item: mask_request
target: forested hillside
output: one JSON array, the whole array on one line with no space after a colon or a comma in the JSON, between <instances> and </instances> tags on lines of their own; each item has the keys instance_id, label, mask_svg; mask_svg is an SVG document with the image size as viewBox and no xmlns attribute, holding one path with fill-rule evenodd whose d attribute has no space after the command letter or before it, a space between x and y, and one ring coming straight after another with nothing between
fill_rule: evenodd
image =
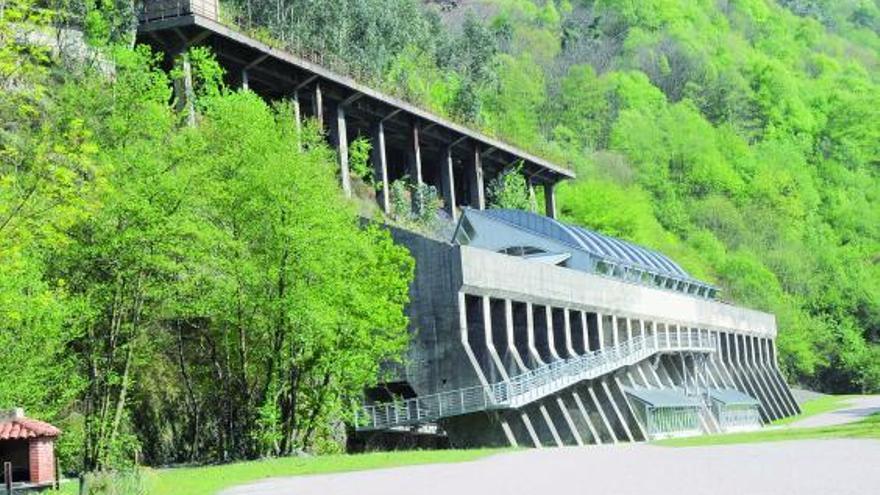
<instances>
[{"instance_id":1,"label":"forested hillside","mask_svg":"<svg viewBox=\"0 0 880 495\"><path fill-rule=\"evenodd\" d=\"M158 56L132 44L134 23L132 3L112 0L10 1L0 4L0 408L18 405L63 427L62 466L72 470L118 466L139 458L152 464L230 459L336 449L350 399L375 380L379 361L399 358L407 343L405 307L413 260L379 228L362 228L353 205L338 190L332 153L317 129L294 130L288 109L223 86L220 70L206 49L189 52L196 80L193 121L171 91L181 67L169 75L158 68ZM434 0L223 0L224 21L377 87L576 169L579 178L559 188L562 218L658 249L679 261L695 276L720 285L725 300L774 312L778 316L780 359L791 380L826 391L880 391L880 7L870 0ZM82 31L89 48L60 41Z\"/></svg>"},{"instance_id":2,"label":"forested hillside","mask_svg":"<svg viewBox=\"0 0 880 495\"><path fill-rule=\"evenodd\" d=\"M681 262L693 274L722 286L724 299L776 313L782 362L792 379L826 391L880 390L880 10L876 1L864 0L439 0L420 2L413 0L231 0L224 2L227 19L286 46L406 98L574 168L580 178L560 189L559 200L562 218L660 249Z\"/></svg>"}]
</instances>

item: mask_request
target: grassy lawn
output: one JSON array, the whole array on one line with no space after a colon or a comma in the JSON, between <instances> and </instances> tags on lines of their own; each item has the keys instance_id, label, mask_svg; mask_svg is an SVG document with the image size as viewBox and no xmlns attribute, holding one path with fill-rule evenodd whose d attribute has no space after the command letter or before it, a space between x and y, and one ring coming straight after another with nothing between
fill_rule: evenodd
<instances>
[{"instance_id":1,"label":"grassy lawn","mask_svg":"<svg viewBox=\"0 0 880 495\"><path fill-rule=\"evenodd\" d=\"M772 426L786 425L814 415L832 411L846 407L855 396L851 395L824 395L801 404L802 414L777 420L771 423Z\"/></svg>"},{"instance_id":2,"label":"grassy lawn","mask_svg":"<svg viewBox=\"0 0 880 495\"><path fill-rule=\"evenodd\" d=\"M213 495L222 489L266 478L364 470L421 464L462 462L475 460L506 450L500 449L476 449L469 450L412 451L406 452L388 452L351 455L339 455L305 458L301 457L273 459L214 466L157 470L152 472L153 478L151 495Z\"/></svg>"},{"instance_id":3,"label":"grassy lawn","mask_svg":"<svg viewBox=\"0 0 880 495\"><path fill-rule=\"evenodd\" d=\"M841 438L869 438L880 439L880 414L875 414L859 421L848 424L824 427L802 428L789 427L767 428L752 432L712 435L662 440L653 442L657 445L679 447L719 445L812 439Z\"/></svg>"}]
</instances>

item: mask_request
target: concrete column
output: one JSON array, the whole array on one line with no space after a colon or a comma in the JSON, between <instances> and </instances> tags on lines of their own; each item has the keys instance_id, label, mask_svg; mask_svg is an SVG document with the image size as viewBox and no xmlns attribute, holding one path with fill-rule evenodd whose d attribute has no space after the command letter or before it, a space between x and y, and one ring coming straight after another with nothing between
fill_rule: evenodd
<instances>
[{"instance_id":1,"label":"concrete column","mask_svg":"<svg viewBox=\"0 0 880 495\"><path fill-rule=\"evenodd\" d=\"M633 320L629 318L626 318L625 320L627 328L627 340L629 341L633 339Z\"/></svg>"},{"instance_id":2,"label":"concrete column","mask_svg":"<svg viewBox=\"0 0 880 495\"><path fill-rule=\"evenodd\" d=\"M604 347L604 342L603 315L597 312L596 314L597 324L598 350L602 350Z\"/></svg>"},{"instance_id":3,"label":"concrete column","mask_svg":"<svg viewBox=\"0 0 880 495\"><path fill-rule=\"evenodd\" d=\"M586 311L579 311L581 319L581 326L583 333L583 340L584 354L590 353L589 335L588 320Z\"/></svg>"},{"instance_id":4,"label":"concrete column","mask_svg":"<svg viewBox=\"0 0 880 495\"><path fill-rule=\"evenodd\" d=\"M457 220L456 200L455 193L452 148L447 146L445 153L444 162L441 167L441 177L442 193L446 210L454 222Z\"/></svg>"},{"instance_id":5,"label":"concrete column","mask_svg":"<svg viewBox=\"0 0 880 495\"><path fill-rule=\"evenodd\" d=\"M470 193L469 204L472 208L481 209L485 209L485 195L483 171L482 167L480 145L475 143L472 151L472 155L468 161L467 166L467 174Z\"/></svg>"},{"instance_id":6,"label":"concrete column","mask_svg":"<svg viewBox=\"0 0 880 495\"><path fill-rule=\"evenodd\" d=\"M315 119L318 123L319 129L324 130L324 119L323 98L320 83L316 83L314 90L313 107L313 112Z\"/></svg>"},{"instance_id":7,"label":"concrete column","mask_svg":"<svg viewBox=\"0 0 880 495\"><path fill-rule=\"evenodd\" d=\"M584 443L576 426L568 410L568 408L560 396L556 396L556 400L557 404L570 431L575 441L578 446L583 446Z\"/></svg>"},{"instance_id":8,"label":"concrete column","mask_svg":"<svg viewBox=\"0 0 880 495\"><path fill-rule=\"evenodd\" d=\"M526 304L527 327L528 335L527 334L528 347L532 358L538 366L545 364L536 348L535 341L534 324L533 307L532 303L528 302Z\"/></svg>"},{"instance_id":9,"label":"concrete column","mask_svg":"<svg viewBox=\"0 0 880 495\"><path fill-rule=\"evenodd\" d=\"M248 71L246 68L241 71L241 88L246 91L249 90L249 76Z\"/></svg>"},{"instance_id":10,"label":"concrete column","mask_svg":"<svg viewBox=\"0 0 880 495\"><path fill-rule=\"evenodd\" d=\"M336 138L336 142L340 171L340 178L342 185L343 192L347 197L351 197L351 182L349 164L349 158L347 129L344 105L340 103L336 109L336 129L334 134Z\"/></svg>"},{"instance_id":11,"label":"concrete column","mask_svg":"<svg viewBox=\"0 0 880 495\"><path fill-rule=\"evenodd\" d=\"M643 439L648 441L647 431L635 413L631 403L618 377L616 375L614 379L620 393L624 400L624 404L627 409L628 414L632 417ZM632 381L631 376L629 381Z\"/></svg>"},{"instance_id":12,"label":"concrete column","mask_svg":"<svg viewBox=\"0 0 880 495\"><path fill-rule=\"evenodd\" d=\"M466 296L464 292L458 292L458 305L460 333L460 341L471 366L482 386L488 388L489 384L471 347L468 340L468 330L466 308Z\"/></svg>"},{"instance_id":13,"label":"concrete column","mask_svg":"<svg viewBox=\"0 0 880 495\"><path fill-rule=\"evenodd\" d=\"M418 185L423 184L422 165L420 142L420 127L418 122L413 122L410 127L408 159L409 176L414 185Z\"/></svg>"},{"instance_id":14,"label":"concrete column","mask_svg":"<svg viewBox=\"0 0 880 495\"><path fill-rule=\"evenodd\" d=\"M611 319L612 323L612 342L615 347L619 345L618 330L618 321L617 317L612 315Z\"/></svg>"},{"instance_id":15,"label":"concrete column","mask_svg":"<svg viewBox=\"0 0 880 495\"><path fill-rule=\"evenodd\" d=\"M179 59L182 71L182 77L174 82L174 91L177 102L177 109L186 112L187 122L187 126L194 127L196 123L196 119L194 103L195 96L193 83L191 62L187 53L184 52L179 55Z\"/></svg>"},{"instance_id":16,"label":"concrete column","mask_svg":"<svg viewBox=\"0 0 880 495\"><path fill-rule=\"evenodd\" d=\"M481 296L484 332L484 337L487 344L487 349L490 354L492 360L501 377L505 382L510 380L505 367L498 353L494 342L492 329L491 299L487 296Z\"/></svg>"},{"instance_id":17,"label":"concrete column","mask_svg":"<svg viewBox=\"0 0 880 495\"><path fill-rule=\"evenodd\" d=\"M512 302L509 298L504 300L505 308L505 315L506 331L508 346L508 352L511 353L518 368L519 372L526 372L528 369L516 346L514 332L513 315Z\"/></svg>"},{"instance_id":18,"label":"concrete column","mask_svg":"<svg viewBox=\"0 0 880 495\"><path fill-rule=\"evenodd\" d=\"M553 318L552 310L552 306L548 305L545 305L545 313L547 333L548 334L547 338L549 345L551 356L556 359L563 359L557 352L554 332L555 328Z\"/></svg>"},{"instance_id":19,"label":"concrete column","mask_svg":"<svg viewBox=\"0 0 880 495\"><path fill-rule=\"evenodd\" d=\"M290 100L292 108L296 134L297 146L298 150L302 151L302 139L301 135L302 131L302 120L300 99L298 90L294 90Z\"/></svg>"},{"instance_id":20,"label":"concrete column","mask_svg":"<svg viewBox=\"0 0 880 495\"><path fill-rule=\"evenodd\" d=\"M384 123L380 120L374 128L373 134L372 160L374 171L374 179L381 182L380 189L377 194L378 201L384 213L389 215L390 211L390 183L388 173Z\"/></svg>"},{"instance_id":21,"label":"concrete column","mask_svg":"<svg viewBox=\"0 0 880 495\"><path fill-rule=\"evenodd\" d=\"M602 407L591 384L587 389L590 397L593 402L594 403L602 421L611 438L613 443L615 444L619 443L619 438L618 440L617 434L611 425Z\"/></svg>"},{"instance_id":22,"label":"concrete column","mask_svg":"<svg viewBox=\"0 0 880 495\"><path fill-rule=\"evenodd\" d=\"M564 329L566 340L566 349L569 354L568 358L569 357L575 357L577 354L574 349L573 345L572 332L570 318L570 313L567 308L563 308L564 316Z\"/></svg>"},{"instance_id":23,"label":"concrete column","mask_svg":"<svg viewBox=\"0 0 880 495\"><path fill-rule=\"evenodd\" d=\"M572 394L579 411L581 414L582 418L587 425L594 440L595 440L596 444L601 445L603 443L601 438L596 429L588 413L578 392L573 390Z\"/></svg>"},{"instance_id":24,"label":"concrete column","mask_svg":"<svg viewBox=\"0 0 880 495\"><path fill-rule=\"evenodd\" d=\"M556 219L556 211L555 188L555 184L549 183L544 185L545 205L545 216Z\"/></svg>"},{"instance_id":25,"label":"concrete column","mask_svg":"<svg viewBox=\"0 0 880 495\"><path fill-rule=\"evenodd\" d=\"M616 415L619 421L622 426L627 437L630 442L634 441L634 438L628 425L609 388L606 380L602 379L600 382L604 392Z\"/></svg>"}]
</instances>

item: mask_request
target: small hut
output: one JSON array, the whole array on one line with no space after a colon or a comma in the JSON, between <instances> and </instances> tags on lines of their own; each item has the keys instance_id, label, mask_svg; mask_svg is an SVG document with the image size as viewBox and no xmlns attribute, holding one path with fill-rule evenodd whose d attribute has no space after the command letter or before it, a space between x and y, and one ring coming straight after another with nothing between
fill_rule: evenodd
<instances>
[{"instance_id":1,"label":"small hut","mask_svg":"<svg viewBox=\"0 0 880 495\"><path fill-rule=\"evenodd\" d=\"M56 469L54 444L61 431L57 428L47 423L25 417L23 410L19 408L11 411L0 411L0 479L3 487L7 485L5 463L11 463L12 483L17 487L39 488L51 486L56 483Z\"/></svg>"}]
</instances>

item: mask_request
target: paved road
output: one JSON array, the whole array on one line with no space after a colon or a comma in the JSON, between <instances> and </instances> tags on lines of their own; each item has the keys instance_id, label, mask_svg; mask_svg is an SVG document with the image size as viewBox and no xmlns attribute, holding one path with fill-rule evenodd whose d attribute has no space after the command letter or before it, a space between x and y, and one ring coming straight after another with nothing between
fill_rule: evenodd
<instances>
[{"instance_id":1,"label":"paved road","mask_svg":"<svg viewBox=\"0 0 880 495\"><path fill-rule=\"evenodd\" d=\"M849 406L838 410L813 416L802 420L791 423L791 426L798 427L817 427L837 425L855 421L872 414L876 413L880 413L880 395L874 395L872 396L864 396L852 399Z\"/></svg>"},{"instance_id":2,"label":"paved road","mask_svg":"<svg viewBox=\"0 0 880 495\"><path fill-rule=\"evenodd\" d=\"M228 490L223 495L384 495L394 494L441 495L531 495L596 493L611 495L669 494L674 495L863 495L880 493L880 440L818 440L806 441L682 448L664 447L644 444L532 450L499 455L469 463L419 466L350 473L269 480Z\"/></svg>"}]
</instances>

